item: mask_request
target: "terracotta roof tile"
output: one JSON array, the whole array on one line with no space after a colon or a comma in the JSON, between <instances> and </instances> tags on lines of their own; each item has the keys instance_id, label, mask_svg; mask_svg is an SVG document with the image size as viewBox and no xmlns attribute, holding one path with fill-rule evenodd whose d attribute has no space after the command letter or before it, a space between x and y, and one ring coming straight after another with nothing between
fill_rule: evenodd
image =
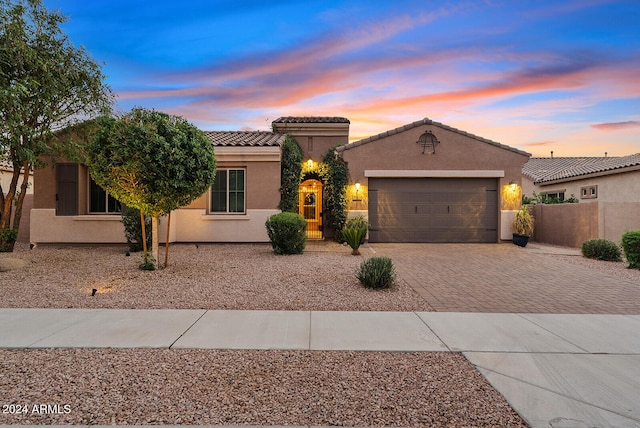
<instances>
[{"instance_id":1,"label":"terracotta roof tile","mask_svg":"<svg viewBox=\"0 0 640 428\"><path fill-rule=\"evenodd\" d=\"M204 131L207 136L211 141L214 146L281 146L285 138L285 135L270 132L260 131Z\"/></svg>"},{"instance_id":2,"label":"terracotta roof tile","mask_svg":"<svg viewBox=\"0 0 640 428\"><path fill-rule=\"evenodd\" d=\"M350 122L347 118L341 117L319 116L288 116L284 117L281 117L272 122L275 123L344 123L349 124Z\"/></svg>"},{"instance_id":3,"label":"terracotta roof tile","mask_svg":"<svg viewBox=\"0 0 640 428\"><path fill-rule=\"evenodd\" d=\"M630 155L621 157L565 157L543 158L531 158L524 166L522 171L524 175L530 178L536 183L541 183L560 180L566 180L586 175L597 173L609 172L613 173L620 169L629 167L640 166L640 153Z\"/></svg>"}]
</instances>

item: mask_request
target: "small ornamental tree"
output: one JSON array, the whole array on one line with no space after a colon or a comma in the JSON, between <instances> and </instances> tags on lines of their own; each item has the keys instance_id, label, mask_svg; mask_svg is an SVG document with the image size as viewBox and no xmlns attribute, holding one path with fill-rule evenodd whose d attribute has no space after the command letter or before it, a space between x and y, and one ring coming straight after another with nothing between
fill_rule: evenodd
<instances>
[{"instance_id":1,"label":"small ornamental tree","mask_svg":"<svg viewBox=\"0 0 640 428\"><path fill-rule=\"evenodd\" d=\"M53 132L67 128L83 119L95 117L109 113L113 100L112 92L105 83L101 65L95 62L82 47L76 48L59 27L68 19L58 11L49 11L40 0L0 0L0 160L8 164L13 171L10 181L6 187L0 186L0 246L5 251L12 251L19 230L24 200L27 193L29 174L45 155L63 154L69 146L65 142L56 148Z\"/></svg>"},{"instance_id":2,"label":"small ornamental tree","mask_svg":"<svg viewBox=\"0 0 640 428\"><path fill-rule=\"evenodd\" d=\"M102 127L89 150L89 165L92 178L115 198L127 206L139 209L141 213L152 218L152 243L151 260L144 254L145 263L149 261L156 266L158 258L158 217L188 204L206 192L215 178L216 164L213 147L205 134L183 118L148 109L136 108L129 113L118 118L102 118Z\"/></svg>"}]
</instances>

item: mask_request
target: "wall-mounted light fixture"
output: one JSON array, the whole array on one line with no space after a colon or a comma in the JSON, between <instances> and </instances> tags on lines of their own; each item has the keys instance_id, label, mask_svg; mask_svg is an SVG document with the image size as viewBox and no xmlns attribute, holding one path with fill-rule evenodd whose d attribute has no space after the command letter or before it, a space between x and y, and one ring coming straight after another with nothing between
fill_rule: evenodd
<instances>
[{"instance_id":1,"label":"wall-mounted light fixture","mask_svg":"<svg viewBox=\"0 0 640 428\"><path fill-rule=\"evenodd\" d=\"M314 168L313 167L313 161L312 159L308 159L307 161L307 165L308 169Z\"/></svg>"},{"instance_id":2,"label":"wall-mounted light fixture","mask_svg":"<svg viewBox=\"0 0 640 428\"><path fill-rule=\"evenodd\" d=\"M361 184L358 182L356 182L354 186L355 188L355 199L354 197L353 201L360 201L362 200L359 198L359 191L361 187Z\"/></svg>"}]
</instances>

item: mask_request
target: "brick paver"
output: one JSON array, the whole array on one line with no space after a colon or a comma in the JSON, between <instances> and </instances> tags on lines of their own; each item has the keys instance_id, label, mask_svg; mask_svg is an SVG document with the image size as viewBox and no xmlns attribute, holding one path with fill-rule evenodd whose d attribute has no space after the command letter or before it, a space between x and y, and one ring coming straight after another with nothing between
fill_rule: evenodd
<instances>
[{"instance_id":1,"label":"brick paver","mask_svg":"<svg viewBox=\"0 0 640 428\"><path fill-rule=\"evenodd\" d=\"M405 281L421 295L434 311L459 312L509 312L513 313L640 314L640 284L614 277L593 269L576 265L565 260L508 244L370 244L370 248L377 254L391 257L401 280Z\"/></svg>"}]
</instances>

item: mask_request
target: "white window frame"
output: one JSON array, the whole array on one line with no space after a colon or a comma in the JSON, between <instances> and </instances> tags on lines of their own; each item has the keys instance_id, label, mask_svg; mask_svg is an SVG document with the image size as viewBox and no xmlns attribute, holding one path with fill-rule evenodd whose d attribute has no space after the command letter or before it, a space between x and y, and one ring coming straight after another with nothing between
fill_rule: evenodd
<instances>
[{"instance_id":1,"label":"white window frame","mask_svg":"<svg viewBox=\"0 0 640 428\"><path fill-rule=\"evenodd\" d=\"M598 197L598 186L596 185L589 185L591 186L587 186L581 187L580 193L581 195L581 199L597 199Z\"/></svg>"},{"instance_id":2,"label":"white window frame","mask_svg":"<svg viewBox=\"0 0 640 428\"><path fill-rule=\"evenodd\" d=\"M226 199L226 211L213 211L212 207L213 201L213 185L209 190L208 213L212 215L246 215L247 211L247 171L245 167L226 167L224 168L217 168L217 172L226 171L226 183L225 185L226 191L225 195ZM229 196L230 192L229 187L229 182L230 176L229 171L242 171L243 177L243 211L229 211L230 206L229 201Z\"/></svg>"}]
</instances>

